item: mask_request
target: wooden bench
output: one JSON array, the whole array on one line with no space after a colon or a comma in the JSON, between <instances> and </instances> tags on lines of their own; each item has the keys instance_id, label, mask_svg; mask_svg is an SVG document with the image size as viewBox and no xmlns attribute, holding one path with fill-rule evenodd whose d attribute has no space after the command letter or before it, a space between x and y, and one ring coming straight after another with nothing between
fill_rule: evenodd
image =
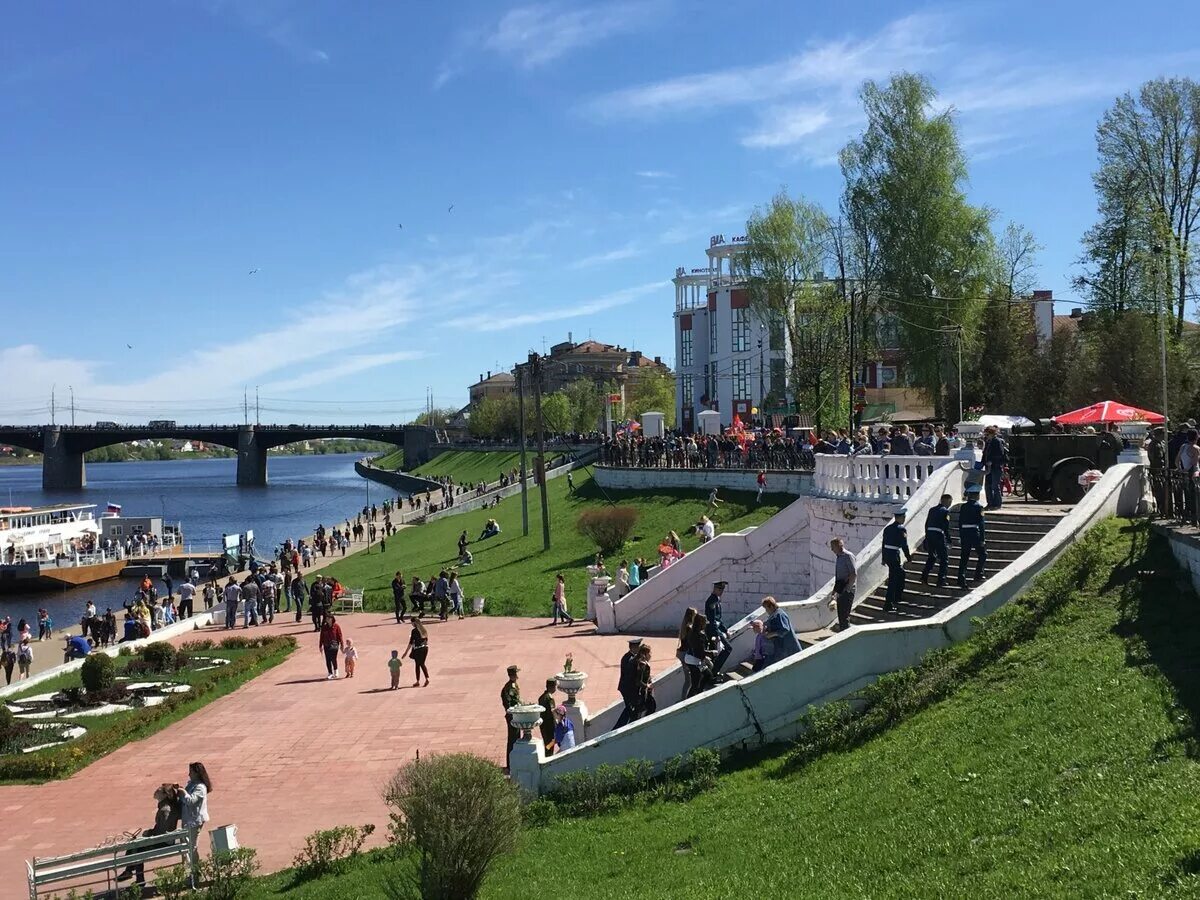
<instances>
[{"instance_id":1,"label":"wooden bench","mask_svg":"<svg viewBox=\"0 0 1200 900\"><path fill-rule=\"evenodd\" d=\"M39 895L39 890L47 885L70 881L81 882L72 886L97 888L101 884L119 898L121 884L115 877L128 866L174 859L193 867L196 855L196 831L184 828L162 835L143 836L62 856L37 858L27 862L27 868L30 900L48 896L44 891Z\"/></svg>"}]
</instances>

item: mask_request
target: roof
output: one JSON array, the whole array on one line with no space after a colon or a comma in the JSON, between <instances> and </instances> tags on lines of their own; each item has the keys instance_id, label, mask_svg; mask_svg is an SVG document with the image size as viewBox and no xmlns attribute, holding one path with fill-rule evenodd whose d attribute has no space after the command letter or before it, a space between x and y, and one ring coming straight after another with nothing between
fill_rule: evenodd
<instances>
[{"instance_id":1,"label":"roof","mask_svg":"<svg viewBox=\"0 0 1200 900\"><path fill-rule=\"evenodd\" d=\"M498 372L471 385L473 387L488 384L515 384L515 376L510 372Z\"/></svg>"}]
</instances>

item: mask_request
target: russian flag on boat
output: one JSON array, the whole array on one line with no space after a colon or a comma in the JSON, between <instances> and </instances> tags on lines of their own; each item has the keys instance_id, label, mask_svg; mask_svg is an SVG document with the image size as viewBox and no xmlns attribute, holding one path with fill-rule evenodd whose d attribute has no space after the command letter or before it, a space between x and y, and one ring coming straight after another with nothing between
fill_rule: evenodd
<instances>
[{"instance_id":1,"label":"russian flag on boat","mask_svg":"<svg viewBox=\"0 0 1200 900\"><path fill-rule=\"evenodd\" d=\"M115 516L119 516L122 509L121 505L109 502L107 506L106 514Z\"/></svg>"}]
</instances>

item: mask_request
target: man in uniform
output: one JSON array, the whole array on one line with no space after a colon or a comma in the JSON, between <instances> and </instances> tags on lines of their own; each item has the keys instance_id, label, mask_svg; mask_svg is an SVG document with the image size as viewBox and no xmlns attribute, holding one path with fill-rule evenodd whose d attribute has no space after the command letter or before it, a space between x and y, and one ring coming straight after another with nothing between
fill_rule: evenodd
<instances>
[{"instance_id":1,"label":"man in uniform","mask_svg":"<svg viewBox=\"0 0 1200 900\"><path fill-rule=\"evenodd\" d=\"M509 757L520 732L512 723L511 718L508 713L508 709L521 704L521 700L518 682L519 667L511 664L507 669L508 679L500 693L500 697L505 714L505 718L507 729L507 742L505 764L507 770L509 763Z\"/></svg>"},{"instance_id":2,"label":"man in uniform","mask_svg":"<svg viewBox=\"0 0 1200 900\"><path fill-rule=\"evenodd\" d=\"M907 541L906 522L906 510L902 509L895 513L893 522L885 527L882 536L882 558L888 569L886 595L883 611L888 612L894 610L896 604L902 600L905 582L905 575L901 558L902 553L906 562L912 557Z\"/></svg>"},{"instance_id":3,"label":"man in uniform","mask_svg":"<svg viewBox=\"0 0 1200 900\"><path fill-rule=\"evenodd\" d=\"M614 727L615 730L635 720L638 716L640 711L638 707L639 700L637 655L643 639L634 637L628 640L628 651L621 657L618 691L624 701L624 707Z\"/></svg>"},{"instance_id":4,"label":"man in uniform","mask_svg":"<svg viewBox=\"0 0 1200 900\"><path fill-rule=\"evenodd\" d=\"M944 586L946 582L949 556L948 551L950 543L950 507L952 503L951 495L945 494L940 497L939 504L927 513L925 528L925 547L928 556L921 576L922 583L927 583L935 561L939 564L938 586Z\"/></svg>"},{"instance_id":5,"label":"man in uniform","mask_svg":"<svg viewBox=\"0 0 1200 900\"><path fill-rule=\"evenodd\" d=\"M719 676L731 652L731 648L727 630L722 621L721 597L727 585L725 581L713 582L712 591L705 602L706 634L710 641L715 641L720 648L713 661L713 668L714 676Z\"/></svg>"},{"instance_id":6,"label":"man in uniform","mask_svg":"<svg viewBox=\"0 0 1200 900\"><path fill-rule=\"evenodd\" d=\"M1000 436L998 427L992 425L984 430L985 440L982 458L985 468L986 499L988 509L999 509L1002 505L1002 491L1003 469L1008 460L1007 446Z\"/></svg>"},{"instance_id":7,"label":"man in uniform","mask_svg":"<svg viewBox=\"0 0 1200 900\"><path fill-rule=\"evenodd\" d=\"M978 581L982 579L987 558L985 543L984 508L979 501L979 484L967 485L967 500L960 508L959 523L961 547L957 583L960 588L967 588L965 575L971 551L976 550L978 554L975 571L974 580Z\"/></svg>"}]
</instances>

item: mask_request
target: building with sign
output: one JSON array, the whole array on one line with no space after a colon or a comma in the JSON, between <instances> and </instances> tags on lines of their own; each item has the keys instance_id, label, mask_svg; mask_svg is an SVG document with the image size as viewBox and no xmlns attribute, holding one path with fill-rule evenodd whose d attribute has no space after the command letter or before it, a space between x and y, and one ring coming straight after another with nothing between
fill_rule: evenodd
<instances>
[{"instance_id":1,"label":"building with sign","mask_svg":"<svg viewBox=\"0 0 1200 900\"><path fill-rule=\"evenodd\" d=\"M745 422L796 412L788 382L789 350L782 326L766 323L753 313L746 284L734 273L734 260L747 238L713 235L706 250L707 266L695 268L677 267L673 281L675 288L676 396L678 425L687 432L697 429L699 412L712 409L720 413L722 424L729 425L736 413ZM911 421L933 417L931 400L907 383L898 325L884 316L878 331L878 358L864 361L854 397L864 422L884 420ZM1050 291L1036 291L1029 297L1015 301L1033 317L1034 337L1039 342L1050 339L1054 297Z\"/></svg>"}]
</instances>

